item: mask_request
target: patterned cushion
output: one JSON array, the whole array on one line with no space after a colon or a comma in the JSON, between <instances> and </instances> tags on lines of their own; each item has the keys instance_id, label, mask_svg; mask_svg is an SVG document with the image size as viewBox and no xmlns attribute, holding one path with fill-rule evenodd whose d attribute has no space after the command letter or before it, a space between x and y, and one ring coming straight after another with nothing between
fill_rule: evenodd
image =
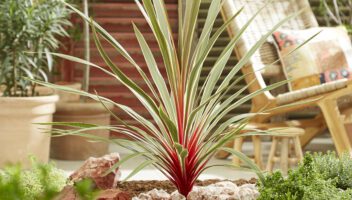
<instances>
[{"instance_id":1,"label":"patterned cushion","mask_svg":"<svg viewBox=\"0 0 352 200\"><path fill-rule=\"evenodd\" d=\"M273 37L274 35L275 42L279 50L279 54L283 65L283 70L287 79L293 80L289 84L290 90L297 90L345 78L351 78L352 66L352 48L350 39L345 28L341 27L334 28L314 28L303 30L282 30L274 32ZM320 33L290 55L287 55L317 33Z\"/></svg>"}]
</instances>

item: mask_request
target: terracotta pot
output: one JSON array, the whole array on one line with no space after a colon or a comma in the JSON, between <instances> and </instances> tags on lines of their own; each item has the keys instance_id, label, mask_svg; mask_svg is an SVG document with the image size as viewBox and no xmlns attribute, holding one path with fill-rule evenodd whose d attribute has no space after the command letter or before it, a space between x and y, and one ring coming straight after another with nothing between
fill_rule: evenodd
<instances>
[{"instance_id":1,"label":"terracotta pot","mask_svg":"<svg viewBox=\"0 0 352 200\"><path fill-rule=\"evenodd\" d=\"M102 156L108 153L108 143L102 142L93 142L79 136L65 136L63 137L56 137L52 138L51 142L51 152L50 154L52 158L66 160L84 160L92 156L97 157ZM57 111L54 116L54 122L77 122L94 124L105 125L110 125L110 115L105 109L99 102L66 102L57 104ZM87 133L95 135L106 138L109 138L110 134L108 130L98 130L94 131L87 132ZM72 128L66 127L58 127L64 129L70 129Z\"/></svg>"},{"instance_id":2,"label":"terracotta pot","mask_svg":"<svg viewBox=\"0 0 352 200\"><path fill-rule=\"evenodd\" d=\"M74 94L66 92L59 90L55 90L55 93L59 95L60 99L59 102L76 102L80 100L80 95L76 94ZM64 86L72 88L77 90L81 90L82 86L81 83L71 82L56 82L55 84Z\"/></svg>"},{"instance_id":3,"label":"terracotta pot","mask_svg":"<svg viewBox=\"0 0 352 200\"><path fill-rule=\"evenodd\" d=\"M55 110L55 104L58 100L58 95L50 95L52 96L28 97L0 97L0 167L3 167L7 163L21 163L24 168L28 168L30 163L28 156L33 155L40 161L47 162L49 158L50 135L43 132L50 130L51 126L46 126L35 124L38 123L47 123L52 122L52 117Z\"/></svg>"}]
</instances>

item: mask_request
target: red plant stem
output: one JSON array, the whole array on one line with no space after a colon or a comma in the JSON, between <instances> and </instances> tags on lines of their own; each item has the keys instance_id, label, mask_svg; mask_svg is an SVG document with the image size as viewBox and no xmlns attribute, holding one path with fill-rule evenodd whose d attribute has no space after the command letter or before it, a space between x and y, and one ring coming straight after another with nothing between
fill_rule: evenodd
<instances>
[{"instance_id":1,"label":"red plant stem","mask_svg":"<svg viewBox=\"0 0 352 200\"><path fill-rule=\"evenodd\" d=\"M183 167L182 165L182 161L178 154L177 150L174 148L170 151L168 150L171 160L169 168L167 171L169 175L168 179L173 182L176 186L179 192L186 197L187 197L189 193L193 188L195 178L196 179L194 171L198 171L195 165L197 162L197 157L196 152L198 152L197 141L199 138L199 128L197 128L191 138L185 138L185 124L187 124L187 119L185 116L185 106L184 97L185 85L184 78L181 74L177 88L177 94L174 95L176 106L177 118L178 138L179 142L182 146L188 150L188 155L185 159Z\"/></svg>"},{"instance_id":2,"label":"red plant stem","mask_svg":"<svg viewBox=\"0 0 352 200\"><path fill-rule=\"evenodd\" d=\"M202 171L206 165L210 160L211 157L210 157L204 161L200 167L198 167L198 169L194 172L193 172L191 176L194 178L192 179L194 180L190 181L194 183Z\"/></svg>"}]
</instances>

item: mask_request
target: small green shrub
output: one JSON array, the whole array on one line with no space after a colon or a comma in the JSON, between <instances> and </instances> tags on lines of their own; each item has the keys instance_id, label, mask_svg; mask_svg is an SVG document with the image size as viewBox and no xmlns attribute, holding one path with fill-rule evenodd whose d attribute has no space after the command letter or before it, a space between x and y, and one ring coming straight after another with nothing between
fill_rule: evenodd
<instances>
[{"instance_id":1,"label":"small green shrub","mask_svg":"<svg viewBox=\"0 0 352 200\"><path fill-rule=\"evenodd\" d=\"M28 170L22 170L19 165L15 165L9 166L0 172L0 200L13 200L17 199L22 200L49 200L54 198L62 189L66 184L66 179L63 171L58 169L52 164L40 164L34 161L32 169Z\"/></svg>"},{"instance_id":2,"label":"small green shrub","mask_svg":"<svg viewBox=\"0 0 352 200\"><path fill-rule=\"evenodd\" d=\"M259 183L260 196L257 200L320 200L324 199L335 200L348 200L352 199L352 190L350 189L344 190L337 187L337 183L336 179L330 179L326 174L319 172L323 169L322 165L316 164L323 160L320 158L325 156L307 154L304 159L303 163L296 169L289 171L288 177L284 178L281 172L277 171L272 174L267 175L265 178L264 185Z\"/></svg>"},{"instance_id":3,"label":"small green shrub","mask_svg":"<svg viewBox=\"0 0 352 200\"><path fill-rule=\"evenodd\" d=\"M324 179L326 180L330 179L334 180L337 187L345 190L349 188L352 188L352 163L351 159L348 154L343 154L340 158L333 152L328 152L328 153L324 155L320 153L315 153L313 157L314 159L314 164L316 167L318 173L322 174Z\"/></svg>"}]
</instances>

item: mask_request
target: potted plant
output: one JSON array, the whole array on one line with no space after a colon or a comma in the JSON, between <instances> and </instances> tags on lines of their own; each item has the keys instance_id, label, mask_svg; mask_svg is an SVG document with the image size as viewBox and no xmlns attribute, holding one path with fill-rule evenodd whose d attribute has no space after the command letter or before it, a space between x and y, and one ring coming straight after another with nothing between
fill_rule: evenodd
<instances>
[{"instance_id":1,"label":"potted plant","mask_svg":"<svg viewBox=\"0 0 352 200\"><path fill-rule=\"evenodd\" d=\"M86 97L79 98L79 95L66 93L59 90L56 92L65 98L57 104L57 110L54 116L54 122L81 122L106 126L110 125L110 114L101 103L89 101ZM52 138L50 154L51 158L66 160L84 160L92 156L98 157L108 153L108 144L104 142L95 142L93 143L85 138L71 135L72 136L56 137ZM89 92L90 69L88 64L84 69L82 84L72 83L69 85L63 84L66 86L79 90L81 85L84 92ZM84 26L83 30L85 49L85 58L88 62L90 59L90 31L88 22L84 20ZM110 130L95 130L88 133L108 139L110 136ZM82 3L86 15L88 15L88 0L83 0ZM108 105L109 109L112 109L113 105Z\"/></svg>"},{"instance_id":2,"label":"potted plant","mask_svg":"<svg viewBox=\"0 0 352 200\"><path fill-rule=\"evenodd\" d=\"M59 46L58 37L68 35L63 27L69 24L67 18L71 12L61 1L57 0L44 1L22 0L4 0L0 2L0 84L1 88L0 107L0 150L1 154L0 159L0 168L7 162L21 162L25 168L29 165L28 155L34 155L41 161L47 162L49 157L49 150L50 138L48 134L43 134L40 126L35 123L52 121L52 115L55 111L55 104L58 100L58 96L47 89L42 90L37 84L30 81L25 77L46 81L50 79L49 74L53 65L53 59L49 52L55 51Z\"/></svg>"},{"instance_id":3,"label":"potted plant","mask_svg":"<svg viewBox=\"0 0 352 200\"><path fill-rule=\"evenodd\" d=\"M245 78L247 74L240 76L234 77L267 39L279 26L299 14L290 16L283 19L257 42L249 53L240 60L223 79L219 78L241 35L255 18L256 14L249 20L223 50L217 61L203 83L199 82L204 61L217 40L234 18L240 13L241 9L218 30L212 34L212 27L221 8L221 1L211 1L204 28L200 34L199 41L194 42L195 31L201 0L187 1L179 1L179 24L178 45L173 39L164 1L160 0L143 0L143 5L137 0L137 4L147 21L159 45L167 74L165 79L161 74L151 51L143 35L135 24L134 30L152 78L149 79L124 48L105 30L88 16L71 6L82 18L91 23L95 43L103 59L110 68L111 72L91 62L68 55L54 53L53 55L97 68L117 79L135 94L135 96L145 107L149 111L155 122L153 123L143 117L129 107L97 95L63 86L56 85L37 80L32 81L43 85L88 97L101 103L121 124L117 126L99 126L95 124L83 123L51 123L55 125L70 126L71 130L56 129L52 131L54 136L71 135L83 136L92 140L112 142L132 151L132 154L122 159L107 172L111 172L128 160L143 155L147 160L136 167L127 178L131 176L147 166L152 165L161 171L176 187L181 195L188 196L200 174L210 167L208 163L211 157L220 149L227 151L240 158L258 173L259 180L264 180L260 170L251 160L241 153L229 148L222 147L227 142L239 136L239 134L246 125L249 119L261 113L240 114L232 117L221 124L219 123L227 113L259 94L278 87L287 83L287 81L279 82L257 92L240 96L249 85L230 95L227 99L223 100L224 95L228 93L232 87ZM102 46L101 39L106 40L137 69L147 83L153 94L149 95L121 71L113 62ZM85 133L92 130L108 130L123 133L132 140L114 139L109 140ZM137 121L143 128L127 124L122 121L105 105L113 104ZM241 135L249 135L258 134L255 130ZM226 131L229 124L234 124L234 129Z\"/></svg>"}]
</instances>

